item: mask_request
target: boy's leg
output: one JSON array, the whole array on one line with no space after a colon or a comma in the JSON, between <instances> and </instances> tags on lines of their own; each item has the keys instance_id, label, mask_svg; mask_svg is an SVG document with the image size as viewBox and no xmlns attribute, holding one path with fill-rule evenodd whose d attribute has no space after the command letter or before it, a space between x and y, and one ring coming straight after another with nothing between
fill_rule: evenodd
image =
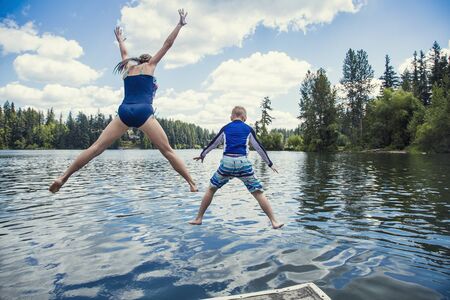
<instances>
[{"instance_id":1,"label":"boy's leg","mask_svg":"<svg viewBox=\"0 0 450 300\"><path fill-rule=\"evenodd\" d=\"M270 204L268 200L262 191L258 190L251 193L253 196L258 202L263 211L264 211L270 220L273 228L276 229L281 228L284 224L276 221L273 211Z\"/></svg>"},{"instance_id":2,"label":"boy's leg","mask_svg":"<svg viewBox=\"0 0 450 300\"><path fill-rule=\"evenodd\" d=\"M210 180L210 185L203 197L197 216L194 220L188 222L193 225L198 225L202 224L202 219L204 214L211 202L214 195L216 191L227 183L228 183L231 177L227 176L222 173L221 168L223 168L224 163L222 158L219 168L213 175Z\"/></svg>"},{"instance_id":3,"label":"boy's leg","mask_svg":"<svg viewBox=\"0 0 450 300\"><path fill-rule=\"evenodd\" d=\"M241 169L243 173L248 176L244 176L238 177L245 185L248 190L258 202L260 206L269 218L274 229L277 229L285 225L276 221L275 217L270 204L263 192L263 187L259 181L254 174L251 164L248 160L242 160L242 164Z\"/></svg>"},{"instance_id":4,"label":"boy's leg","mask_svg":"<svg viewBox=\"0 0 450 300\"><path fill-rule=\"evenodd\" d=\"M212 201L214 195L217 190L217 188L212 186L210 186L205 193L202 200L197 216L194 220L190 221L189 224L196 225L201 225L202 223L202 219L204 214Z\"/></svg>"}]
</instances>

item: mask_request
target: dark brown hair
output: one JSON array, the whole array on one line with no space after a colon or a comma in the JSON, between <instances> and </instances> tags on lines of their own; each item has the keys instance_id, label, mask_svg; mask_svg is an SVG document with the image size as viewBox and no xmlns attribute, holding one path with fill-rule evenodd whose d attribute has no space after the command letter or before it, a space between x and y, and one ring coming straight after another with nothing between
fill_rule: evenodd
<instances>
[{"instance_id":1,"label":"dark brown hair","mask_svg":"<svg viewBox=\"0 0 450 300\"><path fill-rule=\"evenodd\" d=\"M120 62L116 65L114 69L114 73L123 73L128 63L128 62L133 61L138 62L136 63L141 64L150 61L150 60L152 57L151 55L147 54L143 54L138 57L136 57L128 58Z\"/></svg>"}]
</instances>

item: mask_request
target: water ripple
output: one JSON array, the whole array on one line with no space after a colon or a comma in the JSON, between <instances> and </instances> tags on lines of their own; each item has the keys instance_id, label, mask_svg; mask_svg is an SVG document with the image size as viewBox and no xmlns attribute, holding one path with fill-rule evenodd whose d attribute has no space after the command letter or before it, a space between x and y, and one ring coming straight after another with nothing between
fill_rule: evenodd
<instances>
[{"instance_id":1,"label":"water ripple","mask_svg":"<svg viewBox=\"0 0 450 300\"><path fill-rule=\"evenodd\" d=\"M189 193L186 185L157 151L148 150L107 151L74 176L59 193L52 195L46 190L48 185L80 151L61 150L57 151L0 151L0 294L2 299L30 298L195 299L275 288L311 281L316 283L334 299L450 299L450 263L450 190L450 162L448 155L423 156L372 154L312 154L288 152L269 153L282 172L274 174L254 152L250 158L278 217L287 224L282 230L272 230L266 217L238 179L233 181L219 191L206 215L202 226L190 226L186 223L196 214L201 197L201 193ZM220 158L220 151L213 151L203 165L191 161L198 151L181 150L177 153L185 160L201 190L206 188Z\"/></svg>"}]
</instances>

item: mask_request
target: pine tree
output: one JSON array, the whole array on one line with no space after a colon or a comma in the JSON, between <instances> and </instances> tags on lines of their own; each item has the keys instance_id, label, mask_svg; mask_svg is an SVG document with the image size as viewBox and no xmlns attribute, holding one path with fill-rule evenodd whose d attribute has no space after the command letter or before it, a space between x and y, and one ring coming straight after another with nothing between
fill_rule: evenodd
<instances>
[{"instance_id":1,"label":"pine tree","mask_svg":"<svg viewBox=\"0 0 450 300\"><path fill-rule=\"evenodd\" d=\"M390 63L390 59L388 55L386 55L385 58L385 70L383 74L384 75L379 78L384 82L382 84L381 91L386 88L395 88L398 86L399 82L398 76L394 70L394 68Z\"/></svg>"},{"instance_id":2,"label":"pine tree","mask_svg":"<svg viewBox=\"0 0 450 300\"><path fill-rule=\"evenodd\" d=\"M49 108L51 109L47 110L47 116L45 124L48 125L54 123L55 123L55 115L53 109L54 108Z\"/></svg>"},{"instance_id":3,"label":"pine tree","mask_svg":"<svg viewBox=\"0 0 450 300\"><path fill-rule=\"evenodd\" d=\"M432 66L431 67L431 72L429 80L430 80L430 85L432 86L435 84L441 84L445 71L444 66L441 60L441 48L437 42L435 41L432 46L431 61Z\"/></svg>"},{"instance_id":4,"label":"pine tree","mask_svg":"<svg viewBox=\"0 0 450 300\"><path fill-rule=\"evenodd\" d=\"M255 121L254 128L256 135L259 135L260 133L260 123L259 121Z\"/></svg>"},{"instance_id":5,"label":"pine tree","mask_svg":"<svg viewBox=\"0 0 450 300\"><path fill-rule=\"evenodd\" d=\"M53 147L57 149L63 149L67 148L66 144L65 143L65 135L67 135L68 130L65 124L63 123L62 118L62 113L60 113L59 119L57 124L56 126L54 143Z\"/></svg>"},{"instance_id":6,"label":"pine tree","mask_svg":"<svg viewBox=\"0 0 450 300\"><path fill-rule=\"evenodd\" d=\"M426 64L426 60L424 52L421 49L420 54L420 56L418 62L419 65L418 68L419 75L418 90L419 99L421 99L423 104L426 106L430 104L430 88L428 80L428 73Z\"/></svg>"},{"instance_id":7,"label":"pine tree","mask_svg":"<svg viewBox=\"0 0 450 300\"><path fill-rule=\"evenodd\" d=\"M269 111L272 111L271 102L272 101L268 98L270 97L265 97L262 101L260 106L262 110L261 118L259 123L261 127L260 127L262 136L263 135L267 135L268 133L267 126L269 126L274 118L269 114Z\"/></svg>"},{"instance_id":8,"label":"pine tree","mask_svg":"<svg viewBox=\"0 0 450 300\"><path fill-rule=\"evenodd\" d=\"M68 130L68 134L65 136L64 143L65 145L68 149L72 149L76 148L76 134L75 130L76 130L75 120L73 119L72 112L69 112L68 119L67 117L66 125Z\"/></svg>"},{"instance_id":9,"label":"pine tree","mask_svg":"<svg viewBox=\"0 0 450 300\"><path fill-rule=\"evenodd\" d=\"M303 136L305 145L310 145L317 134L315 110L313 99L313 90L315 82L315 77L309 69L300 87L300 96L299 107L300 113L298 118L302 121L300 126Z\"/></svg>"},{"instance_id":10,"label":"pine tree","mask_svg":"<svg viewBox=\"0 0 450 300\"><path fill-rule=\"evenodd\" d=\"M411 72L407 69L405 69L403 73L401 75L401 87L404 91L411 92L412 92L412 76Z\"/></svg>"},{"instance_id":11,"label":"pine tree","mask_svg":"<svg viewBox=\"0 0 450 300\"><path fill-rule=\"evenodd\" d=\"M5 148L9 148L10 134L11 130L10 125L11 127L11 114L10 103L7 101L6 101L3 106L4 121L3 122L3 135L2 140L3 138L2 144L3 144Z\"/></svg>"},{"instance_id":12,"label":"pine tree","mask_svg":"<svg viewBox=\"0 0 450 300\"><path fill-rule=\"evenodd\" d=\"M414 51L413 56L413 60L412 64L413 68L412 81L412 90L415 97L420 98L419 87L419 70L417 56L417 51Z\"/></svg>"},{"instance_id":13,"label":"pine tree","mask_svg":"<svg viewBox=\"0 0 450 300\"><path fill-rule=\"evenodd\" d=\"M300 118L304 121L302 124L302 129L306 150L311 151L334 151L336 148L336 144L338 133L336 103L336 92L331 89L331 85L326 75L325 70L320 69L314 74L308 72L300 88L301 96L299 105L300 109Z\"/></svg>"},{"instance_id":14,"label":"pine tree","mask_svg":"<svg viewBox=\"0 0 450 300\"><path fill-rule=\"evenodd\" d=\"M349 49L344 60L343 71L343 77L341 81L347 96L348 103L351 122L351 127L349 130L351 133L351 139L354 144L359 144L362 142L363 128L363 123L362 123L365 107L369 101L370 95L374 87L372 80L373 78L374 72L368 61L368 54L363 50L358 50L355 54L355 50Z\"/></svg>"}]
</instances>

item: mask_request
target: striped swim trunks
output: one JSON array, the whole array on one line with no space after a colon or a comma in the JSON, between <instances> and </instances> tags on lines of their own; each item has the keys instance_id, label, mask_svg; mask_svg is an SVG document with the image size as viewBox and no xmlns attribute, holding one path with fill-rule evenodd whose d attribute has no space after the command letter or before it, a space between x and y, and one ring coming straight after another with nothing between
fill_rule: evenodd
<instances>
[{"instance_id":1,"label":"striped swim trunks","mask_svg":"<svg viewBox=\"0 0 450 300\"><path fill-rule=\"evenodd\" d=\"M246 156L232 157L228 156L224 156L221 161L218 170L214 174L210 180L210 185L216 188L220 188L230 181L230 179L234 178L238 178L243 182L250 193L257 191L263 191L263 187L257 178L255 177L251 162L250 162Z\"/></svg>"}]
</instances>

